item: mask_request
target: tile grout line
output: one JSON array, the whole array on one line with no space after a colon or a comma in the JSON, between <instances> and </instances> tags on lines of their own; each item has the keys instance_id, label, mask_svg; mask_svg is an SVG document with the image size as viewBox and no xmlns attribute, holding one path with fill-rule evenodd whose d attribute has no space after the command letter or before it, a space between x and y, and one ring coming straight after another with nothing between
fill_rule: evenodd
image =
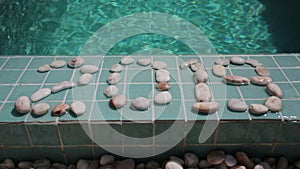
<instances>
[{"instance_id":1,"label":"tile grout line","mask_svg":"<svg viewBox=\"0 0 300 169\"><path fill-rule=\"evenodd\" d=\"M277 143L280 136L281 131L284 124L283 125L284 122L282 118L282 121L280 123L279 127L278 127L276 135L274 140L272 144L271 154L272 153L274 153L276 148Z\"/></svg>"},{"instance_id":2,"label":"tile grout line","mask_svg":"<svg viewBox=\"0 0 300 169\"><path fill-rule=\"evenodd\" d=\"M1 71L3 68L7 63L9 59L9 57L7 57L5 61L3 63L0 68Z\"/></svg>"}]
</instances>

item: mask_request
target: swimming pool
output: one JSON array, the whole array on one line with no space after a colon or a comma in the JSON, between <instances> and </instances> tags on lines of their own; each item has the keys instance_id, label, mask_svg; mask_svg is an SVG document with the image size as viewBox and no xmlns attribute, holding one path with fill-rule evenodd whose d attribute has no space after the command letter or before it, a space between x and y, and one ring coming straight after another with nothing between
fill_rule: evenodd
<instances>
[{"instance_id":1,"label":"swimming pool","mask_svg":"<svg viewBox=\"0 0 300 169\"><path fill-rule=\"evenodd\" d=\"M231 54L235 54L271 53L282 52L278 48L268 22L263 14L266 10L266 5L257 0L207 0L157 1L135 0L114 1L96 0L69 0L65 1L55 0L48 1L38 0L25 1L19 0L2 0L0 12L0 36L1 40L0 51L0 55L79 55L86 41L99 29L115 20L128 15L146 12L157 12L175 15L197 26L201 32L203 32L211 42L218 53ZM163 50L167 53L178 54L192 54L190 48L174 38L158 34L140 34L123 40L117 44L110 50L109 54L131 54L137 51L153 49L154 48Z\"/></svg>"}]
</instances>

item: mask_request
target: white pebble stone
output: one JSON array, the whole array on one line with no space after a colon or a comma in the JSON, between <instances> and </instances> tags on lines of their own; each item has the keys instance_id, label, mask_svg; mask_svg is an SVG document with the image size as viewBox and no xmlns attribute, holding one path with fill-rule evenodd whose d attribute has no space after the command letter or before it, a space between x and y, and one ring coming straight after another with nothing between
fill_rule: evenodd
<instances>
[{"instance_id":1,"label":"white pebble stone","mask_svg":"<svg viewBox=\"0 0 300 169\"><path fill-rule=\"evenodd\" d=\"M223 151L217 150L216 150L209 152L207 155L207 159L210 163L214 165L221 164L225 159L225 153Z\"/></svg>"},{"instance_id":2,"label":"white pebble stone","mask_svg":"<svg viewBox=\"0 0 300 169\"><path fill-rule=\"evenodd\" d=\"M124 67L123 66L119 64L116 64L112 66L110 70L112 72L120 72L124 70Z\"/></svg>"},{"instance_id":3,"label":"white pebble stone","mask_svg":"<svg viewBox=\"0 0 300 169\"><path fill-rule=\"evenodd\" d=\"M79 160L78 161L76 167L76 169L88 169L89 165L90 165L90 161L85 160L81 159Z\"/></svg>"},{"instance_id":4,"label":"white pebble stone","mask_svg":"<svg viewBox=\"0 0 300 169\"><path fill-rule=\"evenodd\" d=\"M192 71L196 72L196 71L200 70L204 70L205 72L205 68L204 64L200 63L196 63L192 65L190 66L192 67L190 67Z\"/></svg>"},{"instance_id":5,"label":"white pebble stone","mask_svg":"<svg viewBox=\"0 0 300 169\"><path fill-rule=\"evenodd\" d=\"M258 164L254 166L254 169L264 169L264 167L262 165Z\"/></svg>"},{"instance_id":6,"label":"white pebble stone","mask_svg":"<svg viewBox=\"0 0 300 169\"><path fill-rule=\"evenodd\" d=\"M168 66L167 65L165 62L161 61L154 61L152 64L152 68L155 69L164 69Z\"/></svg>"},{"instance_id":7,"label":"white pebble stone","mask_svg":"<svg viewBox=\"0 0 300 169\"><path fill-rule=\"evenodd\" d=\"M250 82L251 81L247 78L242 76L226 75L222 78L224 78L225 83L235 85L248 85Z\"/></svg>"},{"instance_id":8,"label":"white pebble stone","mask_svg":"<svg viewBox=\"0 0 300 169\"><path fill-rule=\"evenodd\" d=\"M41 89L40 89L33 94L32 94L30 98L32 102L36 102L50 95L51 93L51 89L49 88L43 88Z\"/></svg>"},{"instance_id":9,"label":"white pebble stone","mask_svg":"<svg viewBox=\"0 0 300 169\"><path fill-rule=\"evenodd\" d=\"M33 167L36 168L50 168L51 164L50 160L46 159L38 159L40 160L36 160L33 164Z\"/></svg>"},{"instance_id":10,"label":"white pebble stone","mask_svg":"<svg viewBox=\"0 0 300 169\"><path fill-rule=\"evenodd\" d=\"M192 65L197 63L199 61L197 59L193 58L188 60L187 60L183 62L180 66L181 69L185 69L191 66Z\"/></svg>"},{"instance_id":11,"label":"white pebble stone","mask_svg":"<svg viewBox=\"0 0 300 169\"><path fill-rule=\"evenodd\" d=\"M138 60L137 63L142 66L146 66L151 64L152 62L153 61L149 58L142 58Z\"/></svg>"},{"instance_id":12,"label":"white pebble stone","mask_svg":"<svg viewBox=\"0 0 300 169\"><path fill-rule=\"evenodd\" d=\"M166 82L170 81L171 77L170 79L170 74L167 70L163 69L160 69L156 71L156 81L159 82Z\"/></svg>"},{"instance_id":13,"label":"white pebble stone","mask_svg":"<svg viewBox=\"0 0 300 169\"><path fill-rule=\"evenodd\" d=\"M258 75L267 77L270 76L270 73L268 69L264 67L260 66L259 66L255 68L255 70Z\"/></svg>"},{"instance_id":14,"label":"white pebble stone","mask_svg":"<svg viewBox=\"0 0 300 169\"><path fill-rule=\"evenodd\" d=\"M107 83L110 84L116 84L120 82L121 78L121 74L119 73L111 73L107 79Z\"/></svg>"},{"instance_id":15,"label":"white pebble stone","mask_svg":"<svg viewBox=\"0 0 300 169\"><path fill-rule=\"evenodd\" d=\"M195 103L192 107L193 110L198 113L206 113L204 114L214 113L219 110L220 106L220 104L216 102L199 102Z\"/></svg>"},{"instance_id":16,"label":"white pebble stone","mask_svg":"<svg viewBox=\"0 0 300 169\"><path fill-rule=\"evenodd\" d=\"M272 96L270 97L266 100L264 104L269 110L273 112L277 112L281 110L282 108L282 103L281 99L275 96Z\"/></svg>"},{"instance_id":17,"label":"white pebble stone","mask_svg":"<svg viewBox=\"0 0 300 169\"><path fill-rule=\"evenodd\" d=\"M251 104L249 108L250 112L256 115L260 115L264 114L268 112L268 108L264 105L260 104Z\"/></svg>"},{"instance_id":18,"label":"white pebble stone","mask_svg":"<svg viewBox=\"0 0 300 169\"><path fill-rule=\"evenodd\" d=\"M15 169L15 165L13 161L10 159L6 159L0 164L0 168L3 169Z\"/></svg>"},{"instance_id":19,"label":"white pebble stone","mask_svg":"<svg viewBox=\"0 0 300 169\"><path fill-rule=\"evenodd\" d=\"M94 65L84 65L80 67L80 70L83 74L86 73L92 74L97 72L98 71L98 67Z\"/></svg>"},{"instance_id":20,"label":"white pebble stone","mask_svg":"<svg viewBox=\"0 0 300 169\"><path fill-rule=\"evenodd\" d=\"M131 108L134 109L142 111L146 110L150 107L150 103L149 99L148 99L144 97L139 97L137 98L133 100L132 100L131 104Z\"/></svg>"},{"instance_id":21,"label":"white pebble stone","mask_svg":"<svg viewBox=\"0 0 300 169\"><path fill-rule=\"evenodd\" d=\"M73 68L77 68L81 66L85 63L85 60L84 59L80 57L78 57L70 59L69 63L68 64L69 67Z\"/></svg>"},{"instance_id":22,"label":"white pebble stone","mask_svg":"<svg viewBox=\"0 0 300 169\"><path fill-rule=\"evenodd\" d=\"M171 93L167 91L163 91L163 92L158 93L155 97L154 99L155 103L160 104L167 104L171 102L172 101L172 97Z\"/></svg>"},{"instance_id":23,"label":"white pebble stone","mask_svg":"<svg viewBox=\"0 0 300 169\"><path fill-rule=\"evenodd\" d=\"M15 109L20 113L24 114L30 112L31 110L31 103L30 99L26 96L22 96L18 98L14 104L15 105Z\"/></svg>"},{"instance_id":24,"label":"white pebble stone","mask_svg":"<svg viewBox=\"0 0 300 169\"><path fill-rule=\"evenodd\" d=\"M86 74L82 74L79 78L78 81L78 85L83 86L84 85L88 85L91 81L93 79L93 75L88 73L84 73Z\"/></svg>"},{"instance_id":25,"label":"white pebble stone","mask_svg":"<svg viewBox=\"0 0 300 169\"><path fill-rule=\"evenodd\" d=\"M237 99L233 98L229 100L227 105L230 110L234 111L243 112L248 110L248 107L246 103L240 99Z\"/></svg>"},{"instance_id":26,"label":"white pebble stone","mask_svg":"<svg viewBox=\"0 0 300 169\"><path fill-rule=\"evenodd\" d=\"M33 164L32 162L28 161L21 161L20 163L19 161L18 167L22 169L28 169L32 168Z\"/></svg>"},{"instance_id":27,"label":"white pebble stone","mask_svg":"<svg viewBox=\"0 0 300 169\"><path fill-rule=\"evenodd\" d=\"M86 108L85 104L81 101L76 101L72 103L70 107L73 113L79 116L80 115L84 114L86 110Z\"/></svg>"},{"instance_id":28,"label":"white pebble stone","mask_svg":"<svg viewBox=\"0 0 300 169\"><path fill-rule=\"evenodd\" d=\"M38 72L42 73L47 72L51 70L51 68L49 64L44 64L46 65L43 65L38 68Z\"/></svg>"},{"instance_id":29,"label":"white pebble stone","mask_svg":"<svg viewBox=\"0 0 300 169\"><path fill-rule=\"evenodd\" d=\"M127 65L131 64L135 61L132 57L128 56L126 56L122 58L120 62L122 65Z\"/></svg>"},{"instance_id":30,"label":"white pebble stone","mask_svg":"<svg viewBox=\"0 0 300 169\"><path fill-rule=\"evenodd\" d=\"M50 105L46 103L39 103L32 106L32 113L38 116L42 115L46 113L47 113L50 108Z\"/></svg>"},{"instance_id":31,"label":"white pebble stone","mask_svg":"<svg viewBox=\"0 0 300 169\"><path fill-rule=\"evenodd\" d=\"M237 163L237 161L235 157L229 154L225 155L225 158L224 163L229 167L235 166Z\"/></svg>"},{"instance_id":32,"label":"white pebble stone","mask_svg":"<svg viewBox=\"0 0 300 169\"><path fill-rule=\"evenodd\" d=\"M107 97L112 97L117 95L119 91L119 88L117 86L111 85L107 87L103 92Z\"/></svg>"},{"instance_id":33,"label":"white pebble stone","mask_svg":"<svg viewBox=\"0 0 300 169\"><path fill-rule=\"evenodd\" d=\"M166 169L183 169L183 167L179 164L178 163L173 161L170 161L166 163L165 168Z\"/></svg>"},{"instance_id":34,"label":"white pebble stone","mask_svg":"<svg viewBox=\"0 0 300 169\"><path fill-rule=\"evenodd\" d=\"M197 83L199 84L195 85L195 95L197 100L201 102L208 102L211 98L211 93L210 89L208 85L204 83Z\"/></svg>"},{"instance_id":35,"label":"white pebble stone","mask_svg":"<svg viewBox=\"0 0 300 169\"><path fill-rule=\"evenodd\" d=\"M217 65L228 66L230 62L228 59L217 59L214 63Z\"/></svg>"},{"instance_id":36,"label":"white pebble stone","mask_svg":"<svg viewBox=\"0 0 300 169\"><path fill-rule=\"evenodd\" d=\"M270 95L280 97L278 98L282 98L283 94L282 90L281 89L278 85L273 83L269 83L266 87L266 90Z\"/></svg>"},{"instance_id":37,"label":"white pebble stone","mask_svg":"<svg viewBox=\"0 0 300 169\"><path fill-rule=\"evenodd\" d=\"M268 85L270 83L272 83L272 78L268 77L260 76L254 76L251 78L251 82L256 85L263 85L261 86Z\"/></svg>"},{"instance_id":38,"label":"white pebble stone","mask_svg":"<svg viewBox=\"0 0 300 169\"><path fill-rule=\"evenodd\" d=\"M241 58L243 57L233 56L235 57L231 57L230 60L231 63L239 65L243 65L245 63L245 59Z\"/></svg>"},{"instance_id":39,"label":"white pebble stone","mask_svg":"<svg viewBox=\"0 0 300 169\"><path fill-rule=\"evenodd\" d=\"M50 62L50 67L55 68L60 68L65 66L66 65L66 61L62 60L57 60L53 61L51 64Z\"/></svg>"},{"instance_id":40,"label":"white pebble stone","mask_svg":"<svg viewBox=\"0 0 300 169\"><path fill-rule=\"evenodd\" d=\"M185 165L190 168L197 167L197 166L199 162L199 160L197 156L193 153L186 153L184 156Z\"/></svg>"},{"instance_id":41,"label":"white pebble stone","mask_svg":"<svg viewBox=\"0 0 300 169\"><path fill-rule=\"evenodd\" d=\"M184 161L180 158L176 156L170 156L170 161L174 161L179 163L179 164L183 166L184 165Z\"/></svg>"},{"instance_id":42,"label":"white pebble stone","mask_svg":"<svg viewBox=\"0 0 300 169\"><path fill-rule=\"evenodd\" d=\"M59 83L58 83L52 87L51 92L54 93L59 92L59 91L72 88L76 86L76 83L69 81L64 81Z\"/></svg>"},{"instance_id":43,"label":"white pebble stone","mask_svg":"<svg viewBox=\"0 0 300 169\"><path fill-rule=\"evenodd\" d=\"M112 106L117 109L121 108L125 106L127 102L127 99L125 95L119 95L112 97L112 99L110 101L111 106Z\"/></svg>"},{"instance_id":44,"label":"white pebble stone","mask_svg":"<svg viewBox=\"0 0 300 169\"><path fill-rule=\"evenodd\" d=\"M102 156L101 156L100 160L100 164L102 165L106 165L111 164L114 162L115 158L115 157L109 154L107 154Z\"/></svg>"},{"instance_id":45,"label":"white pebble stone","mask_svg":"<svg viewBox=\"0 0 300 169\"><path fill-rule=\"evenodd\" d=\"M262 64L258 61L253 59L249 59L244 62L246 63L253 67L262 66Z\"/></svg>"},{"instance_id":46,"label":"white pebble stone","mask_svg":"<svg viewBox=\"0 0 300 169\"><path fill-rule=\"evenodd\" d=\"M195 83L204 83L208 81L208 75L206 71L201 69L197 71L194 73L194 79Z\"/></svg>"},{"instance_id":47,"label":"white pebble stone","mask_svg":"<svg viewBox=\"0 0 300 169\"><path fill-rule=\"evenodd\" d=\"M226 68L224 66L220 65L214 65L212 69L214 75L220 77L222 77L226 75Z\"/></svg>"}]
</instances>

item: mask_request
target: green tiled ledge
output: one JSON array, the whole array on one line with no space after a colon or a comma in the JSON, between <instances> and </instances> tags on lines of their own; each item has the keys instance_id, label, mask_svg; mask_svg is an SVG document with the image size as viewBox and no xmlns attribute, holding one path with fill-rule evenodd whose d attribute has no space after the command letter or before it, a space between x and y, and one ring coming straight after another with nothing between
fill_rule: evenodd
<instances>
[{"instance_id":1,"label":"green tiled ledge","mask_svg":"<svg viewBox=\"0 0 300 169\"><path fill-rule=\"evenodd\" d=\"M167 106L151 106L149 110L145 112L132 111L128 105L122 110L116 111L108 108L108 100L101 91L108 86L105 81L110 67L120 60L120 56L108 56L104 59L100 56L90 56L86 58L87 64L96 64L102 69L94 75L94 81L89 86L79 87L53 94L43 100L53 106L61 102L63 97L67 103L71 103L74 98L83 100L87 106L87 112L79 117L68 114L61 117L53 117L49 113L41 117L35 117L30 114L20 115L13 110L13 102L21 95L30 96L33 92L42 87L51 87L55 83L65 80L76 80L79 76L77 69L73 75L73 70L66 67L41 74L35 71L39 66L57 59L69 60L70 56L30 56L0 57L0 76L5 78L0 78L0 131L1 135L0 158L12 157L17 160L32 159L43 156L52 157L63 162L73 162L79 158L97 158L106 152L105 147L125 155L135 151L141 151L146 148L154 153L161 148L176 146L157 157L165 157L171 154L180 155L186 151L193 151L202 156L211 149L220 148L229 152L242 149L250 153L256 152L260 155L286 154L292 159L296 157L292 150L300 147L300 140L297 134L300 128L299 120L300 86L299 71L300 67L299 54L280 55L242 55L242 57L259 60L265 67L269 68L274 82L282 88L284 93L282 111L278 113L268 113L262 116L252 116L248 112L240 113L230 111L226 105L229 98L244 98L247 104L256 103L263 103L268 96L263 87L251 85L243 86L225 86L226 96L219 95L222 91L222 80L211 75L211 65L216 58L221 57L229 58L234 55L206 56L201 56L202 61L206 63L214 96L217 101L221 103L221 108L224 112L208 115L199 115L192 112L190 108L195 101L193 88L192 73L188 70L177 70L179 61L169 56L152 57L156 60L163 60L169 64L168 69L172 76L172 87L171 92L174 97L173 102ZM144 67L141 71L140 66L132 65L126 70L128 74L126 80L123 78L119 85L120 91L126 90L126 96L131 99L142 95L151 99L156 92L151 92L155 85L152 77L153 73L151 67ZM176 136L183 138L175 143L164 140L155 140L156 136L164 132L173 124L175 119L178 123ZM253 68L247 65L242 66L230 65L227 72L237 75L241 75L251 78L255 73ZM198 143L200 132L207 121L218 123L216 129L204 143ZM153 137L154 140L129 142L121 136L124 135L139 138ZM183 61L196 56L180 56ZM96 91L95 100L90 98ZM116 133L111 133L112 128ZM130 80L130 85L126 84Z\"/></svg>"}]
</instances>

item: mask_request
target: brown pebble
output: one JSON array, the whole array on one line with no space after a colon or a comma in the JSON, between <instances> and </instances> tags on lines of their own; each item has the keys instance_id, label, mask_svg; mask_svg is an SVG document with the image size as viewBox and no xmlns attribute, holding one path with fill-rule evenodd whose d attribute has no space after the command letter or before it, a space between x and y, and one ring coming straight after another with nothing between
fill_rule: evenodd
<instances>
[{"instance_id":1,"label":"brown pebble","mask_svg":"<svg viewBox=\"0 0 300 169\"><path fill-rule=\"evenodd\" d=\"M277 112L281 110L282 108L282 103L281 99L275 96L273 96L269 97L265 102L264 104L267 108L268 107L269 110L273 112Z\"/></svg>"},{"instance_id":2,"label":"brown pebble","mask_svg":"<svg viewBox=\"0 0 300 169\"><path fill-rule=\"evenodd\" d=\"M256 85L263 85L261 86L268 85L270 83L272 83L272 78L268 77L260 76L254 76L251 78L251 82Z\"/></svg>"},{"instance_id":3,"label":"brown pebble","mask_svg":"<svg viewBox=\"0 0 300 169\"><path fill-rule=\"evenodd\" d=\"M243 165L248 169L253 169L255 165L248 157L246 154L246 153L240 151L236 153L236 158L239 163Z\"/></svg>"},{"instance_id":4,"label":"brown pebble","mask_svg":"<svg viewBox=\"0 0 300 169\"><path fill-rule=\"evenodd\" d=\"M266 77L270 76L270 73L268 69L264 67L260 66L259 66L255 68L256 73L261 76L266 76Z\"/></svg>"},{"instance_id":5,"label":"brown pebble","mask_svg":"<svg viewBox=\"0 0 300 169\"><path fill-rule=\"evenodd\" d=\"M206 114L213 113L219 110L220 106L220 104L216 102L199 102L195 103L192 107L193 110L199 113L204 113Z\"/></svg>"},{"instance_id":6,"label":"brown pebble","mask_svg":"<svg viewBox=\"0 0 300 169\"><path fill-rule=\"evenodd\" d=\"M52 110L52 114L55 116L61 116L68 112L70 110L70 106L67 104L59 104L55 106L54 106Z\"/></svg>"},{"instance_id":7,"label":"brown pebble","mask_svg":"<svg viewBox=\"0 0 300 169\"><path fill-rule=\"evenodd\" d=\"M276 167L276 169L287 169L288 167L288 161L286 157L282 156L278 159Z\"/></svg>"},{"instance_id":8,"label":"brown pebble","mask_svg":"<svg viewBox=\"0 0 300 169\"><path fill-rule=\"evenodd\" d=\"M266 90L270 95L280 97L278 98L282 98L283 94L282 90L281 89L278 85L273 83L269 83L266 87Z\"/></svg>"},{"instance_id":9,"label":"brown pebble","mask_svg":"<svg viewBox=\"0 0 300 169\"><path fill-rule=\"evenodd\" d=\"M235 85L248 85L250 82L251 81L247 78L242 76L226 75L225 74L224 79L225 83Z\"/></svg>"},{"instance_id":10,"label":"brown pebble","mask_svg":"<svg viewBox=\"0 0 300 169\"><path fill-rule=\"evenodd\" d=\"M262 66L262 64L258 61L253 59L249 59L244 62L247 64L248 64L253 67Z\"/></svg>"},{"instance_id":11,"label":"brown pebble","mask_svg":"<svg viewBox=\"0 0 300 169\"><path fill-rule=\"evenodd\" d=\"M229 168L231 169L246 169L246 167L241 165L237 165L235 166Z\"/></svg>"},{"instance_id":12,"label":"brown pebble","mask_svg":"<svg viewBox=\"0 0 300 169\"><path fill-rule=\"evenodd\" d=\"M156 87L158 90L163 91L169 90L171 87L171 85L167 82L159 82Z\"/></svg>"}]
</instances>

